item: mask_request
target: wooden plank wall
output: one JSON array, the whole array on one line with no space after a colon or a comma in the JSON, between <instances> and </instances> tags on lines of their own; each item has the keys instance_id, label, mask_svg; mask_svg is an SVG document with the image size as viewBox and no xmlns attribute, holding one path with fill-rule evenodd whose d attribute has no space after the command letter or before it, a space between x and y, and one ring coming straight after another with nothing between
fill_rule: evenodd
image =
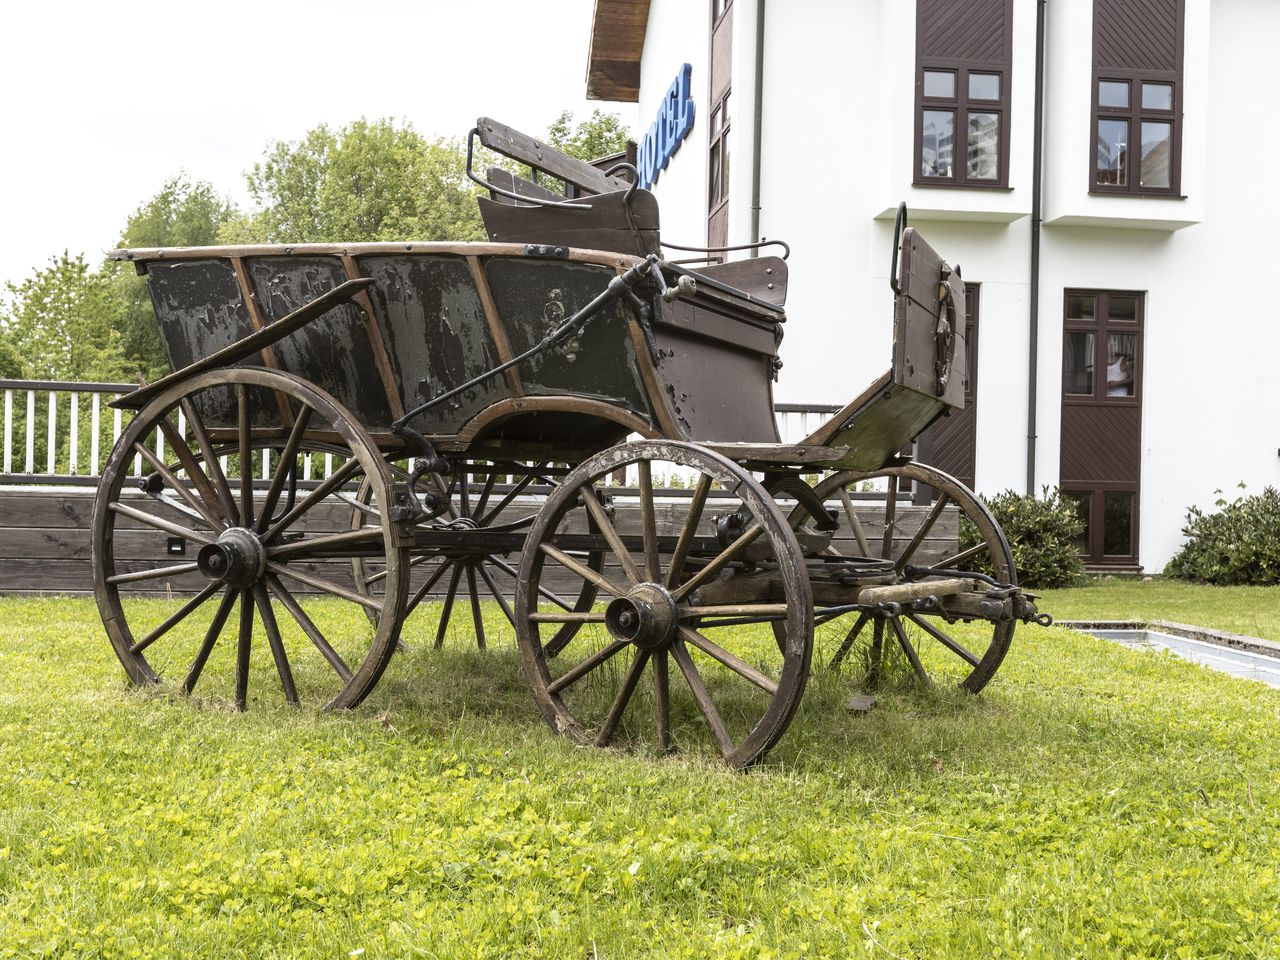
<instances>
[{"instance_id":1,"label":"wooden plank wall","mask_svg":"<svg viewBox=\"0 0 1280 960\"><path fill-rule=\"evenodd\" d=\"M93 490L0 487L0 595L62 594L92 595L91 540ZM118 571L145 567L164 556L165 536L130 518L117 520ZM957 513L952 507L942 516L917 554L917 563L937 561L954 551L958 527ZM316 532L348 530L352 509L338 504L310 512L304 529ZM899 501L894 535L895 553L911 540L929 509ZM655 512L660 535L678 535L686 516L686 500L658 498ZM872 502L857 507L867 538L876 545L884 538L883 504ZM304 564L301 568L347 586L352 580L349 560ZM623 534L640 533L638 509L628 502L620 506L614 521ZM195 592L207 581L196 573L174 578L167 587L175 593ZM517 502L500 519L511 520L527 515L537 505ZM129 500L147 513L165 510L140 493ZM843 516L835 545L843 552L853 537ZM711 535L710 521L716 512L714 500L708 506L700 532ZM176 563L195 560L196 544L186 543L186 555L167 558ZM412 584L420 584L433 563L416 566ZM140 585L149 592L165 592L164 583ZM447 587L447 575L432 592L441 596ZM504 558L513 566L519 566L518 553ZM498 583L508 585L511 579L502 575Z\"/></svg>"}]
</instances>

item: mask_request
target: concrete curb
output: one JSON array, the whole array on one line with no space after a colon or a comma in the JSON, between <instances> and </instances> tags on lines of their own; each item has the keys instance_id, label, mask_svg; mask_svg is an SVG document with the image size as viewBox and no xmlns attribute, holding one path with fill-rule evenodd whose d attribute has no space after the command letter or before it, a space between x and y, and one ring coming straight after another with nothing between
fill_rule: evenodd
<instances>
[{"instance_id":1,"label":"concrete curb","mask_svg":"<svg viewBox=\"0 0 1280 960\"><path fill-rule=\"evenodd\" d=\"M1159 620L1090 620L1086 621L1055 621L1054 625L1079 630L1129 630L1152 629L1176 636L1280 659L1280 642L1233 633L1212 630L1208 628Z\"/></svg>"}]
</instances>

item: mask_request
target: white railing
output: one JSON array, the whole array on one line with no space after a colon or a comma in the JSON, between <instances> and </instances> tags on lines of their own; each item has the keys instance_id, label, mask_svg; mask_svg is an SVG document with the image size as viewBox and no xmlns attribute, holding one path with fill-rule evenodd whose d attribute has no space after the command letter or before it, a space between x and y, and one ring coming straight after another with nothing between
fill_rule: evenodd
<instances>
[{"instance_id":1,"label":"white railing","mask_svg":"<svg viewBox=\"0 0 1280 960\"><path fill-rule=\"evenodd\" d=\"M94 485L112 449L132 418L134 411L108 407L109 401L136 388L130 384L25 380L0 380L3 397L3 445L0 449L0 484L23 485L35 484ZM778 404L775 409L781 441L795 443L811 433L840 408L830 405ZM303 461L303 482L327 477L334 467L332 455L316 455ZM163 460L167 441L158 431L144 442ZM139 477L150 470L140 454L134 454L132 474ZM654 478L678 488L689 485L691 477ZM176 426L181 437L188 438L187 424L180 410ZM263 478L270 479L270 454L262 456Z\"/></svg>"}]
</instances>

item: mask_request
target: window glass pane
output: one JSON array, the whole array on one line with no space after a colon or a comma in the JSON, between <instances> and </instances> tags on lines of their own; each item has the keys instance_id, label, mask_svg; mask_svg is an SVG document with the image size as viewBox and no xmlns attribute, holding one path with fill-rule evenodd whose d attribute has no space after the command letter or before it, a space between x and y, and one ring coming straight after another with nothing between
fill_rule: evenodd
<instances>
[{"instance_id":1,"label":"window glass pane","mask_svg":"<svg viewBox=\"0 0 1280 960\"><path fill-rule=\"evenodd\" d=\"M714 139L718 133L720 128L720 120L721 114L718 108L712 111L709 126L709 135L710 139Z\"/></svg>"},{"instance_id":2,"label":"window glass pane","mask_svg":"<svg viewBox=\"0 0 1280 960\"><path fill-rule=\"evenodd\" d=\"M924 110L923 113L921 167L921 175L927 177L953 177L954 124L955 116L953 111Z\"/></svg>"},{"instance_id":3,"label":"window glass pane","mask_svg":"<svg viewBox=\"0 0 1280 960\"><path fill-rule=\"evenodd\" d=\"M1127 183L1128 122L1123 120L1099 119L1098 125L1096 182L1100 184L1115 185L1123 185Z\"/></svg>"},{"instance_id":4,"label":"window glass pane","mask_svg":"<svg viewBox=\"0 0 1280 960\"><path fill-rule=\"evenodd\" d=\"M1137 334L1110 334L1108 340L1107 395L1113 397L1133 397L1136 378L1136 352Z\"/></svg>"},{"instance_id":5,"label":"window glass pane","mask_svg":"<svg viewBox=\"0 0 1280 960\"><path fill-rule=\"evenodd\" d=\"M999 115L994 113L972 113L968 114L968 140L967 173L968 178L978 180L998 180L999 130Z\"/></svg>"},{"instance_id":6,"label":"window glass pane","mask_svg":"<svg viewBox=\"0 0 1280 960\"><path fill-rule=\"evenodd\" d=\"M1128 108L1129 104L1129 83L1125 81L1111 81L1101 80L1099 84L1098 105L1104 107Z\"/></svg>"},{"instance_id":7,"label":"window glass pane","mask_svg":"<svg viewBox=\"0 0 1280 960\"><path fill-rule=\"evenodd\" d=\"M1149 109L1172 110L1173 89L1172 84L1142 83L1142 108Z\"/></svg>"},{"instance_id":8,"label":"window glass pane","mask_svg":"<svg viewBox=\"0 0 1280 960\"><path fill-rule=\"evenodd\" d=\"M1133 555L1132 538L1133 493L1105 492L1104 500L1103 554L1111 556L1128 556Z\"/></svg>"},{"instance_id":9,"label":"window glass pane","mask_svg":"<svg viewBox=\"0 0 1280 960\"><path fill-rule=\"evenodd\" d=\"M725 127L729 126L730 118L730 112L729 108L730 98L730 94L726 93L722 99L720 108L722 116L722 121Z\"/></svg>"},{"instance_id":10,"label":"window glass pane","mask_svg":"<svg viewBox=\"0 0 1280 960\"><path fill-rule=\"evenodd\" d=\"M1093 395L1094 333L1070 331L1066 333L1064 349L1064 393L1070 395Z\"/></svg>"},{"instance_id":11,"label":"window glass pane","mask_svg":"<svg viewBox=\"0 0 1280 960\"><path fill-rule=\"evenodd\" d=\"M968 97L973 100L1000 100L1000 84L1001 78L999 74L978 73L970 72L968 76Z\"/></svg>"},{"instance_id":12,"label":"window glass pane","mask_svg":"<svg viewBox=\"0 0 1280 960\"><path fill-rule=\"evenodd\" d=\"M1077 517L1084 525L1081 531L1073 541L1078 553L1085 554L1089 553L1089 527L1091 494L1083 492L1062 492L1063 500L1071 504Z\"/></svg>"},{"instance_id":13,"label":"window glass pane","mask_svg":"<svg viewBox=\"0 0 1280 960\"><path fill-rule=\"evenodd\" d=\"M1108 320L1112 322L1134 322L1137 318L1137 298L1132 296L1126 296L1111 294L1109 298L1108 311Z\"/></svg>"},{"instance_id":14,"label":"window glass pane","mask_svg":"<svg viewBox=\"0 0 1280 960\"><path fill-rule=\"evenodd\" d=\"M1170 184L1170 165L1172 141L1172 122L1148 122L1144 121L1141 125L1142 133L1142 154L1140 170L1140 186L1155 188L1168 188Z\"/></svg>"},{"instance_id":15,"label":"window glass pane","mask_svg":"<svg viewBox=\"0 0 1280 960\"><path fill-rule=\"evenodd\" d=\"M730 137L726 136L721 140L722 165L723 163L721 182L722 196L727 196L729 187L730 155Z\"/></svg>"},{"instance_id":16,"label":"window glass pane","mask_svg":"<svg viewBox=\"0 0 1280 960\"><path fill-rule=\"evenodd\" d=\"M721 172L720 143L718 142L711 147L709 159L709 207L713 209L721 195Z\"/></svg>"},{"instance_id":17,"label":"window glass pane","mask_svg":"<svg viewBox=\"0 0 1280 960\"><path fill-rule=\"evenodd\" d=\"M923 75L923 93L925 97L954 98L956 77L955 73L951 71L924 70Z\"/></svg>"},{"instance_id":18,"label":"window glass pane","mask_svg":"<svg viewBox=\"0 0 1280 960\"><path fill-rule=\"evenodd\" d=\"M1080 320L1094 320L1096 316L1096 297L1092 295L1068 295L1067 300L1067 306L1066 315L1067 319Z\"/></svg>"}]
</instances>

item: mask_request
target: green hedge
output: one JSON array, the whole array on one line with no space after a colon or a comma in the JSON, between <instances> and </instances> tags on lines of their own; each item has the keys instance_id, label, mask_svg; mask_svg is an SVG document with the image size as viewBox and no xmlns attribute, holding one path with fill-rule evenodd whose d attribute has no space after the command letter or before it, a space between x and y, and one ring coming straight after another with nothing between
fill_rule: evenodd
<instances>
[{"instance_id":1,"label":"green hedge","mask_svg":"<svg viewBox=\"0 0 1280 960\"><path fill-rule=\"evenodd\" d=\"M1238 497L1230 503L1221 497L1215 502L1219 512L1206 514L1194 506L1187 510L1187 525L1182 529L1187 541L1164 569L1167 576L1219 585L1272 585L1280 583L1280 493L1268 486L1259 495Z\"/></svg>"},{"instance_id":2,"label":"green hedge","mask_svg":"<svg viewBox=\"0 0 1280 960\"><path fill-rule=\"evenodd\" d=\"M1058 489L1045 487L1041 499L1007 490L991 498L981 497L1003 530L1011 548L1019 584L1026 587L1041 588L1072 586L1084 582L1084 571L1076 541L1084 526L1071 503L1062 498ZM979 543L977 527L962 516L960 527L960 547L965 549ZM984 553L974 559L971 566L981 572L994 573L990 557Z\"/></svg>"}]
</instances>

